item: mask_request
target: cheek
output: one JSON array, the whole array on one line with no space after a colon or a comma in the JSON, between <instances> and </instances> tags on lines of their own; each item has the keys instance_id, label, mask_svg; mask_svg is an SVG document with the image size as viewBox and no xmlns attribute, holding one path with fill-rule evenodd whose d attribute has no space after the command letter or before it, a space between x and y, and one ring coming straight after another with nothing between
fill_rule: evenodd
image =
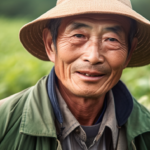
<instances>
[{"instance_id":1,"label":"cheek","mask_svg":"<svg viewBox=\"0 0 150 150\"><path fill-rule=\"evenodd\" d=\"M113 70L123 69L125 64L127 60L127 56L128 54L127 49L123 48L125 49L111 50L108 49L104 51L106 51L105 55L108 63Z\"/></svg>"},{"instance_id":2,"label":"cheek","mask_svg":"<svg viewBox=\"0 0 150 150\"><path fill-rule=\"evenodd\" d=\"M67 65L66 63L59 59L57 59L59 60L55 62L55 71L56 75L59 80L60 81L64 84L62 85L66 85L67 80L71 77L70 76L71 65Z\"/></svg>"},{"instance_id":3,"label":"cheek","mask_svg":"<svg viewBox=\"0 0 150 150\"><path fill-rule=\"evenodd\" d=\"M69 42L69 38L68 41L64 41L64 40L59 42L57 49L57 54L59 59L61 59L61 61L67 64L70 64L80 57L83 53L82 47L81 45L79 46L78 44L78 46Z\"/></svg>"},{"instance_id":4,"label":"cheek","mask_svg":"<svg viewBox=\"0 0 150 150\"><path fill-rule=\"evenodd\" d=\"M113 70L123 69L126 61L126 56L118 55L113 56L113 54L110 60L109 59L109 64L110 64Z\"/></svg>"},{"instance_id":5,"label":"cheek","mask_svg":"<svg viewBox=\"0 0 150 150\"><path fill-rule=\"evenodd\" d=\"M73 64L75 64L78 59L79 59L82 54L80 48L78 48L74 46L68 42L64 42L66 41L59 43L59 46L57 48L57 52L55 56L55 71L57 76L62 82L66 82L67 80L71 78L71 74L72 70L71 69Z\"/></svg>"},{"instance_id":6,"label":"cheek","mask_svg":"<svg viewBox=\"0 0 150 150\"><path fill-rule=\"evenodd\" d=\"M126 64L127 55L128 53L126 49L110 50L106 49L108 50L105 49L105 57L108 64L111 69L111 75L109 76L108 83L109 89L113 87L119 80L122 74L122 72L124 68L125 62Z\"/></svg>"}]
</instances>

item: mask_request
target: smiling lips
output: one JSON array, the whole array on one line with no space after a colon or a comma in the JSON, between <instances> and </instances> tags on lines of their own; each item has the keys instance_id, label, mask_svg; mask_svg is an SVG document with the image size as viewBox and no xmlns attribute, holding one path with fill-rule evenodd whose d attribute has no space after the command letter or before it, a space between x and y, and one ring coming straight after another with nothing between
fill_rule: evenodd
<instances>
[{"instance_id":1,"label":"smiling lips","mask_svg":"<svg viewBox=\"0 0 150 150\"><path fill-rule=\"evenodd\" d=\"M91 71L93 72L89 71L77 71L77 73L86 77L101 77L105 75L96 71Z\"/></svg>"}]
</instances>

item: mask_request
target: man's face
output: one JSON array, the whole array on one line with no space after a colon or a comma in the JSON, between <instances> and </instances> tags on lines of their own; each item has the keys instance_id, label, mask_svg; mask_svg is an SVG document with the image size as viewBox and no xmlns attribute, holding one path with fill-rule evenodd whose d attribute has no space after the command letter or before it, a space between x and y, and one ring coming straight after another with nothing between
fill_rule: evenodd
<instances>
[{"instance_id":1,"label":"man's face","mask_svg":"<svg viewBox=\"0 0 150 150\"><path fill-rule=\"evenodd\" d=\"M89 98L101 96L107 92L117 83L121 76L122 70L126 67L128 59L128 36L130 28L130 20L127 18L115 15L94 15L83 15L65 18L63 19L59 28L57 42L57 53L55 50L53 54L54 59L52 60L55 64L55 71L58 78L62 85L69 90L72 94L76 96Z\"/></svg>"}]
</instances>

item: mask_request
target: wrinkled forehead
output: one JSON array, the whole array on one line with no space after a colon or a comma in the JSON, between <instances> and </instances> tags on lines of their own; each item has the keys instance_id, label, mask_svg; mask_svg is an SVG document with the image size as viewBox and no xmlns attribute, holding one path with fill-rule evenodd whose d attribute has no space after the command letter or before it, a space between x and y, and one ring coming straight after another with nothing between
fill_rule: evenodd
<instances>
[{"instance_id":1,"label":"wrinkled forehead","mask_svg":"<svg viewBox=\"0 0 150 150\"><path fill-rule=\"evenodd\" d=\"M62 27L63 29L67 27L71 24L75 22L86 22L92 25L93 23L93 25L97 23L104 24L115 24L119 25L123 28L125 32L128 32L131 26L131 19L127 17L118 15L101 14L83 14L85 15L80 15L67 17L62 19Z\"/></svg>"}]
</instances>

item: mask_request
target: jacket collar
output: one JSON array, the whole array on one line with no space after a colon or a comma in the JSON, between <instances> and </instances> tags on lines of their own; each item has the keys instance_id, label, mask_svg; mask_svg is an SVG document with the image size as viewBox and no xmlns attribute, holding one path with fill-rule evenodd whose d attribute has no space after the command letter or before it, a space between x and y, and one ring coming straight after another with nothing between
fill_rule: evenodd
<instances>
[{"instance_id":1,"label":"jacket collar","mask_svg":"<svg viewBox=\"0 0 150 150\"><path fill-rule=\"evenodd\" d=\"M47 92L46 83L47 85L48 76L46 76L41 79L35 86L30 88L29 93L24 94L21 99L26 99L26 102L23 110L21 123L20 126L20 132L26 134L36 136L41 136L52 137L57 138L56 134L55 123L54 121L55 119L51 102L50 101ZM125 124L126 128L128 141L130 141L136 136L146 132L150 131L150 113L142 106L135 100L133 99L124 84L120 81L119 81L117 85L112 89L114 95L116 111L116 115L118 123L118 124L122 125ZM118 93L120 98L116 100ZM132 105L128 103L126 102L132 102L133 105ZM128 94L125 94L125 90L126 89ZM128 107L131 109L127 110L127 108ZM124 85L121 88L120 85Z\"/></svg>"},{"instance_id":2,"label":"jacket collar","mask_svg":"<svg viewBox=\"0 0 150 150\"><path fill-rule=\"evenodd\" d=\"M57 85L57 78L55 74L54 67L53 67L50 74L49 75L47 85L47 92L53 108L54 112L55 115L58 121L61 125L62 131L64 127L63 126L63 119L62 115L58 102L58 98L55 85ZM107 101L105 98L105 100L102 112L97 121L96 124L101 122L107 107Z\"/></svg>"},{"instance_id":3,"label":"jacket collar","mask_svg":"<svg viewBox=\"0 0 150 150\"><path fill-rule=\"evenodd\" d=\"M49 77L43 77L34 87L30 88L29 92L28 94L24 94L22 98L26 99L26 102L23 110L21 123L20 128L20 132L26 134L34 136L39 136L52 137L56 138L57 137L56 134L55 124L54 120L55 120L52 107L51 106L47 93L46 86L47 78ZM20 111L22 111L21 109Z\"/></svg>"},{"instance_id":4,"label":"jacket collar","mask_svg":"<svg viewBox=\"0 0 150 150\"><path fill-rule=\"evenodd\" d=\"M130 93L124 84L120 81L112 88L115 103L116 119L117 117L118 126L120 126L124 125L127 121L127 120L131 113L133 108L133 101L132 97ZM54 112L55 115L60 124L63 124L63 119L62 114L59 107L57 97L55 86L56 83L57 85L57 78L55 74L54 68L54 66L49 75L49 76L47 84L47 92L53 108ZM106 109L105 107L103 114L103 115L100 116L100 120L102 120L102 118ZM106 100L105 98L105 103L107 108Z\"/></svg>"},{"instance_id":5,"label":"jacket collar","mask_svg":"<svg viewBox=\"0 0 150 150\"><path fill-rule=\"evenodd\" d=\"M116 118L117 118L118 126L120 126L120 127L124 125L127 121L127 120L131 113L133 109L133 99L130 93L126 87L123 83L124 82L120 81L112 88L114 99L115 104Z\"/></svg>"}]
</instances>

